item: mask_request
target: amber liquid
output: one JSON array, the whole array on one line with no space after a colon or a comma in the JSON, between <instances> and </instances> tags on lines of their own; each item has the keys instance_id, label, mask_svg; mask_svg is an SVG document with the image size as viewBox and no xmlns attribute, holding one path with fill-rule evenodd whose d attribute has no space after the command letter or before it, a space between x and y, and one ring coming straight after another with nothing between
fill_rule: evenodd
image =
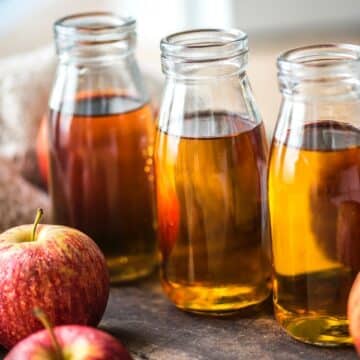
<instances>
[{"instance_id":1,"label":"amber liquid","mask_svg":"<svg viewBox=\"0 0 360 360\"><path fill-rule=\"evenodd\" d=\"M153 150L153 120L151 108L147 104L143 105L132 98L97 94L93 96L81 96L75 104L63 104L60 112L50 111L50 144L51 188L54 222L74 227L83 231L96 241L106 257L112 282L127 281L149 274L156 263L156 236L154 208L152 156Z\"/></svg>"},{"instance_id":2,"label":"amber liquid","mask_svg":"<svg viewBox=\"0 0 360 360\"><path fill-rule=\"evenodd\" d=\"M206 112L199 114L197 120L200 137L191 137L191 131L186 135L186 129L191 129L191 117L184 119L185 136L171 135L164 131L158 130L155 152L160 249L162 254L161 275L163 288L170 299L179 308L190 311L217 314L226 314L261 302L268 297L270 290L269 285L270 267L266 249L266 241L268 237L266 179L266 168L267 146L262 125L254 126L235 115L223 113L210 114ZM211 137L201 136L201 129L226 129L227 136Z\"/></svg>"},{"instance_id":3,"label":"amber liquid","mask_svg":"<svg viewBox=\"0 0 360 360\"><path fill-rule=\"evenodd\" d=\"M313 344L334 346L351 343L346 315L347 298L355 276L360 268L360 131L352 126L332 121L324 121L317 123L311 123L300 129L288 131L283 142L275 140L272 148L269 175L269 199L275 272L274 298L276 317L289 334L299 340Z\"/></svg>"}]
</instances>

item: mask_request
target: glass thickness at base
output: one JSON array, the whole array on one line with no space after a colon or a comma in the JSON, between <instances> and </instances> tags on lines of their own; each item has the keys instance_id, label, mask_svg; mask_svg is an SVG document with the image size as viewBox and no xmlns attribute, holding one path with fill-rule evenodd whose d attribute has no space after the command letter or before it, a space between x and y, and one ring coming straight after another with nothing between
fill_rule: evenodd
<instances>
[{"instance_id":1,"label":"glass thickness at base","mask_svg":"<svg viewBox=\"0 0 360 360\"><path fill-rule=\"evenodd\" d=\"M162 286L165 293L174 304L180 309L186 311L205 315L224 316L233 314L241 310L260 304L268 298L271 292L270 287L263 286L255 287L237 285L217 286L211 286L199 283L192 285L169 282L162 277Z\"/></svg>"},{"instance_id":2,"label":"glass thickness at base","mask_svg":"<svg viewBox=\"0 0 360 360\"><path fill-rule=\"evenodd\" d=\"M109 270L110 278L110 282L113 284L132 281L143 278L151 274L154 270L157 264L157 258L155 254L139 254L141 255L123 256L119 256L115 258L107 258L107 263Z\"/></svg>"},{"instance_id":3,"label":"glass thickness at base","mask_svg":"<svg viewBox=\"0 0 360 360\"><path fill-rule=\"evenodd\" d=\"M303 315L287 311L277 304L275 304L275 315L277 320L280 324L290 336L299 341L314 345L328 347L337 347L341 346L352 345L353 342L348 330L349 323L346 317L339 317L325 316L315 313L313 314Z\"/></svg>"},{"instance_id":4,"label":"glass thickness at base","mask_svg":"<svg viewBox=\"0 0 360 360\"><path fill-rule=\"evenodd\" d=\"M346 317L346 312L348 295L353 281L354 273L343 267L323 271L307 273L293 276L283 276L276 273L274 285L274 306L276 319L289 335L298 340L303 342L321 346L328 346L332 347L348 345L352 345L352 339L349 334L348 321Z\"/></svg>"}]
</instances>

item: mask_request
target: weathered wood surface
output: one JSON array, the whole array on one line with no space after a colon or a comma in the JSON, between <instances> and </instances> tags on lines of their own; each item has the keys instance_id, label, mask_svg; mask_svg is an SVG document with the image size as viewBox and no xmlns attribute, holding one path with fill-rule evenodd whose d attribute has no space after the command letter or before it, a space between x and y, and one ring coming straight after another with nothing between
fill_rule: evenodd
<instances>
[{"instance_id":1,"label":"weathered wood surface","mask_svg":"<svg viewBox=\"0 0 360 360\"><path fill-rule=\"evenodd\" d=\"M282 331L273 318L270 303L266 304L263 308L252 314L244 314L227 318L212 318L188 314L176 309L164 296L156 278L153 278L142 282L112 289L108 307L100 327L118 337L128 348L136 360L229 360L236 359L255 360L259 359L294 360L302 359L311 360L330 360L335 359L348 360L357 358L352 348L334 349L323 349L299 343L291 339Z\"/></svg>"},{"instance_id":2,"label":"weathered wood surface","mask_svg":"<svg viewBox=\"0 0 360 360\"><path fill-rule=\"evenodd\" d=\"M239 359L254 360L260 359L264 360L277 359L291 360L304 359L308 360L357 359L354 350L349 348L341 349L322 349L300 343L291 339L282 331L273 318L271 303L266 304L263 309L250 315L245 315L228 318L212 318L189 314L183 312L175 308L163 295L155 278L136 285L112 289L110 301L101 327L114 334L128 347L136 360L183 360L188 359L195 360L226 360Z\"/></svg>"}]
</instances>

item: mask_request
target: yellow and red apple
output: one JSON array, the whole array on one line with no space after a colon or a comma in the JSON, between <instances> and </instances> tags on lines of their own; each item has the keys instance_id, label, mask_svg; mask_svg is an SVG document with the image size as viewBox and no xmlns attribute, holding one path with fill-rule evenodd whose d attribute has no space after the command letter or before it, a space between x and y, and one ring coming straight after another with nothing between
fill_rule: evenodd
<instances>
[{"instance_id":1,"label":"yellow and red apple","mask_svg":"<svg viewBox=\"0 0 360 360\"><path fill-rule=\"evenodd\" d=\"M75 325L64 325L53 328L53 332L56 342L54 347L54 338L48 330L42 330L33 334L20 342L11 350L4 360L31 360L35 359L48 360L65 360L69 359L86 360L130 360L132 359L125 347L109 334L91 327Z\"/></svg>"},{"instance_id":2,"label":"yellow and red apple","mask_svg":"<svg viewBox=\"0 0 360 360\"><path fill-rule=\"evenodd\" d=\"M348 303L348 315L350 332L354 342L356 348L359 355L360 355L360 272L356 278L353 285L349 296Z\"/></svg>"},{"instance_id":3,"label":"yellow and red apple","mask_svg":"<svg viewBox=\"0 0 360 360\"><path fill-rule=\"evenodd\" d=\"M78 230L62 226L52 225L37 225L41 211L34 225L23 225L8 230L0 235L0 344L7 348L11 348L19 341L36 331L42 328L41 324L32 314L34 307L41 307L54 325L72 324L96 326L101 319L107 303L109 292L109 276L105 260L103 255L95 243L86 235Z\"/></svg>"}]
</instances>

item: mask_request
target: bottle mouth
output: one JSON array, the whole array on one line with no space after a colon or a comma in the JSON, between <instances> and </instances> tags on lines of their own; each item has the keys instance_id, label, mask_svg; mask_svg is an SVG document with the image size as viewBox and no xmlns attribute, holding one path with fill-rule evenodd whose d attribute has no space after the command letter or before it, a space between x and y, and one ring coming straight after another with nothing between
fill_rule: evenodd
<instances>
[{"instance_id":1,"label":"bottle mouth","mask_svg":"<svg viewBox=\"0 0 360 360\"><path fill-rule=\"evenodd\" d=\"M347 78L351 76L359 76L360 64L360 46L349 44L319 44L292 49L281 54L278 58L277 62L279 79L282 77L291 77L300 81L303 80L325 81L329 79L340 78Z\"/></svg>"},{"instance_id":2,"label":"bottle mouth","mask_svg":"<svg viewBox=\"0 0 360 360\"><path fill-rule=\"evenodd\" d=\"M79 45L89 46L124 41L133 42L135 38L136 20L131 17L120 16L111 12L90 12L84 13L75 14L61 18L54 23L54 30L57 46L59 51L70 46Z\"/></svg>"},{"instance_id":3,"label":"bottle mouth","mask_svg":"<svg viewBox=\"0 0 360 360\"><path fill-rule=\"evenodd\" d=\"M162 39L160 45L162 56L164 58L188 62L199 62L223 60L244 54L248 52L248 43L247 34L240 30L234 29L230 30L216 29L196 29L172 34Z\"/></svg>"}]
</instances>

